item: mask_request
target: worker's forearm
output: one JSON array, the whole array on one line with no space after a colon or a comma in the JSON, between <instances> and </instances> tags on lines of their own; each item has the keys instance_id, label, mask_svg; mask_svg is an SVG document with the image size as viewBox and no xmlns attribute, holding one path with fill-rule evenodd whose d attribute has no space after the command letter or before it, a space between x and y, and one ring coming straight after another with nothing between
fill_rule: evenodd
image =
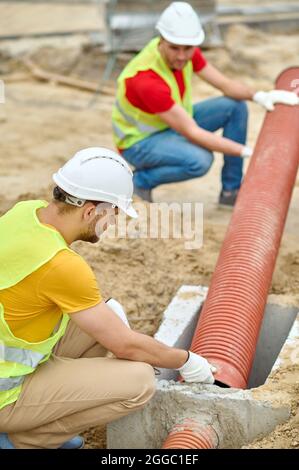
<instances>
[{"instance_id":1,"label":"worker's forearm","mask_svg":"<svg viewBox=\"0 0 299 470\"><path fill-rule=\"evenodd\" d=\"M132 340L124 346L122 350L118 351L117 357L130 360L144 362L156 367L176 369L181 367L188 359L188 351L169 347L149 336L134 332L133 331Z\"/></svg>"},{"instance_id":2,"label":"worker's forearm","mask_svg":"<svg viewBox=\"0 0 299 470\"><path fill-rule=\"evenodd\" d=\"M244 146L234 141L217 135L198 126L195 120L191 116L187 114L186 110L179 105L174 104L171 109L163 113L160 113L159 116L166 124L194 144L209 150L221 152L233 156L241 156L243 152Z\"/></svg>"},{"instance_id":3,"label":"worker's forearm","mask_svg":"<svg viewBox=\"0 0 299 470\"><path fill-rule=\"evenodd\" d=\"M244 84L237 81L229 80L222 89L224 95L233 98L237 100L252 100L253 96L255 92L252 88Z\"/></svg>"},{"instance_id":4,"label":"worker's forearm","mask_svg":"<svg viewBox=\"0 0 299 470\"><path fill-rule=\"evenodd\" d=\"M226 138L222 137L210 132L204 130L196 126L194 126L191 131L190 129L186 136L189 140L195 144L205 148L212 151L216 151L234 156L240 156L243 149L243 145Z\"/></svg>"}]
</instances>

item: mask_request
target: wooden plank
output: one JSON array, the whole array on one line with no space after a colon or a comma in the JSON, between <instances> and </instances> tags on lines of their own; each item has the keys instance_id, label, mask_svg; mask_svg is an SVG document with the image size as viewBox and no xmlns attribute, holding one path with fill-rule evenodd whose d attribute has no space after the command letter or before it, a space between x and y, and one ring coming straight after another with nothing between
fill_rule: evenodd
<instances>
[{"instance_id":1,"label":"wooden plank","mask_svg":"<svg viewBox=\"0 0 299 470\"><path fill-rule=\"evenodd\" d=\"M75 78L49 72L44 70L38 67L31 59L27 58L22 60L24 64L28 69L34 78L41 81L46 81L51 83L56 84L67 86L79 89L86 91L104 93L102 94L114 95L115 93L114 88L106 86L99 86L99 84L95 82L91 82Z\"/></svg>"},{"instance_id":2,"label":"wooden plank","mask_svg":"<svg viewBox=\"0 0 299 470\"><path fill-rule=\"evenodd\" d=\"M269 4L263 5L264 4L250 6L244 5L235 6L223 5L218 5L216 10L219 17L224 16L231 15L229 16L238 15L248 15L253 16L265 14L271 15L276 14L294 13L299 12L299 2L295 3L281 3L270 5Z\"/></svg>"},{"instance_id":3,"label":"wooden plank","mask_svg":"<svg viewBox=\"0 0 299 470\"><path fill-rule=\"evenodd\" d=\"M13 73L15 74L4 75L0 75L0 80L3 80L5 84L6 83L9 83L23 81L29 80L32 78L30 74L26 73Z\"/></svg>"}]
</instances>

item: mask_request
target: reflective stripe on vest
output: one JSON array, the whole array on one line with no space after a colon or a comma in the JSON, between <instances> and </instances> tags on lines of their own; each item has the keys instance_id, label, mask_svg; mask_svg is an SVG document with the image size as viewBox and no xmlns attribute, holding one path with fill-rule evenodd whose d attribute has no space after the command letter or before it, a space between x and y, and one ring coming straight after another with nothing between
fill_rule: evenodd
<instances>
[{"instance_id":1,"label":"reflective stripe on vest","mask_svg":"<svg viewBox=\"0 0 299 470\"><path fill-rule=\"evenodd\" d=\"M125 120L130 124L131 124L136 127L137 127L140 132L154 133L158 131L160 129L159 128L145 124L143 124L139 121L135 120L134 118L124 111L119 102L119 100L116 100L115 105L116 107L122 115ZM121 132L121 131L118 127L117 129Z\"/></svg>"},{"instance_id":2,"label":"reflective stripe on vest","mask_svg":"<svg viewBox=\"0 0 299 470\"><path fill-rule=\"evenodd\" d=\"M23 349L5 346L0 344L0 361L5 361L18 363L33 368L35 368L45 356L45 355L38 352L26 349Z\"/></svg>"},{"instance_id":3,"label":"reflective stripe on vest","mask_svg":"<svg viewBox=\"0 0 299 470\"><path fill-rule=\"evenodd\" d=\"M10 390L19 386L24 382L25 378L25 376L16 376L18 377L8 378L0 378L0 391L6 391Z\"/></svg>"},{"instance_id":4,"label":"reflective stripe on vest","mask_svg":"<svg viewBox=\"0 0 299 470\"><path fill-rule=\"evenodd\" d=\"M114 132L118 137L120 139L122 139L127 135L123 132L122 132L120 128L114 123L112 123L112 127Z\"/></svg>"}]
</instances>

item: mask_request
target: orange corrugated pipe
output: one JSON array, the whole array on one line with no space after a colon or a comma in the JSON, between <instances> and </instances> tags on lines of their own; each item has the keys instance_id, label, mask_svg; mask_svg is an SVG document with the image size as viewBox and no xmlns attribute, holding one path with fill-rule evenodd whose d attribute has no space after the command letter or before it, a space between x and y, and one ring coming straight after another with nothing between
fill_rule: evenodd
<instances>
[{"instance_id":1,"label":"orange corrugated pipe","mask_svg":"<svg viewBox=\"0 0 299 470\"><path fill-rule=\"evenodd\" d=\"M206 358L217 367L216 381L228 387L246 388L254 357L259 333L281 239L299 163L299 106L276 105L274 111L267 113L245 178L240 191L211 282L208 294L198 322L190 349ZM276 88L292 91L299 85L299 67L292 67L281 73L276 82ZM176 440L176 448L185 449L189 429L181 426L180 435ZM205 448L200 441L206 437L202 435L193 448ZM162 448L167 448L171 439L172 431L164 443Z\"/></svg>"},{"instance_id":2,"label":"orange corrugated pipe","mask_svg":"<svg viewBox=\"0 0 299 470\"><path fill-rule=\"evenodd\" d=\"M218 437L216 432L211 425L202 425L198 422L192 419L185 419L182 424L178 424L174 426L174 427L163 444L162 449L205 449L214 448L218 446Z\"/></svg>"},{"instance_id":3,"label":"orange corrugated pipe","mask_svg":"<svg viewBox=\"0 0 299 470\"><path fill-rule=\"evenodd\" d=\"M203 307L191 346L192 351L205 357L217 367L216 380L225 385L238 388L246 388L254 357L259 333L281 239L293 188L295 183L299 160L299 106L276 105L275 111L267 113L245 178L225 237L211 282L207 298ZM299 80L299 67L286 69L276 80L276 88L294 91L294 87Z\"/></svg>"}]
</instances>

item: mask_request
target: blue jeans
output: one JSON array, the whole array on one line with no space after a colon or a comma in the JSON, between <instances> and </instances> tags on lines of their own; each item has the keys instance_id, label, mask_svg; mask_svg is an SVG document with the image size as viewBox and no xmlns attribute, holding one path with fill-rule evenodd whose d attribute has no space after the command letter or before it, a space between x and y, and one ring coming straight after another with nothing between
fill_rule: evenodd
<instances>
[{"instance_id":1,"label":"blue jeans","mask_svg":"<svg viewBox=\"0 0 299 470\"><path fill-rule=\"evenodd\" d=\"M129 148L123 151L124 158L135 167L134 176L134 185L141 188L150 189L162 184L186 180L202 176L207 173L211 166L214 158L212 152L194 144L172 129L155 133L143 140L138 142ZM246 103L226 97L218 97L203 101L194 105L194 119L200 128L213 132L223 127L223 136L242 144L246 142L248 112ZM238 189L241 185L243 158L228 155L224 155L224 164L222 170L222 186L224 190Z\"/></svg>"}]
</instances>

